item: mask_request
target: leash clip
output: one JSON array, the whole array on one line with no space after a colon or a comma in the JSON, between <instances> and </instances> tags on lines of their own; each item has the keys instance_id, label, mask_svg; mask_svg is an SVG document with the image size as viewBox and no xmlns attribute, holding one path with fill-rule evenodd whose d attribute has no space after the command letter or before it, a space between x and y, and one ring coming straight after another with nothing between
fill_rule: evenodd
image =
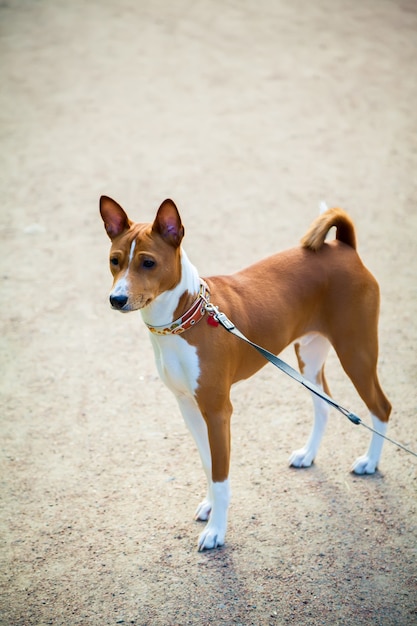
<instances>
[{"instance_id":1,"label":"leash clip","mask_svg":"<svg viewBox=\"0 0 417 626\"><path fill-rule=\"evenodd\" d=\"M215 316L216 320L227 330L232 330L236 327L235 326L231 321L225 314L221 312L217 312Z\"/></svg>"},{"instance_id":2,"label":"leash clip","mask_svg":"<svg viewBox=\"0 0 417 626\"><path fill-rule=\"evenodd\" d=\"M205 310L206 308L207 313L211 316L227 330L232 330L236 327L227 316L223 313L219 311L218 307L209 302L206 301Z\"/></svg>"}]
</instances>

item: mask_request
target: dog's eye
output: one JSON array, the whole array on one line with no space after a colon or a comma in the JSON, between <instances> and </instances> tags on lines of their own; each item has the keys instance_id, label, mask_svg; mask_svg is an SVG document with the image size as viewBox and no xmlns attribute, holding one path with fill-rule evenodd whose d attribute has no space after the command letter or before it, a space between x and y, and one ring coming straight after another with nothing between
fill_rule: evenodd
<instances>
[{"instance_id":1,"label":"dog's eye","mask_svg":"<svg viewBox=\"0 0 417 626\"><path fill-rule=\"evenodd\" d=\"M116 257L112 257L110 260L111 265L116 266L118 266L119 262L118 258Z\"/></svg>"},{"instance_id":2,"label":"dog's eye","mask_svg":"<svg viewBox=\"0 0 417 626\"><path fill-rule=\"evenodd\" d=\"M149 269L155 266L155 261L154 261L150 259L145 259L144 261L143 259L142 265L144 268Z\"/></svg>"}]
</instances>

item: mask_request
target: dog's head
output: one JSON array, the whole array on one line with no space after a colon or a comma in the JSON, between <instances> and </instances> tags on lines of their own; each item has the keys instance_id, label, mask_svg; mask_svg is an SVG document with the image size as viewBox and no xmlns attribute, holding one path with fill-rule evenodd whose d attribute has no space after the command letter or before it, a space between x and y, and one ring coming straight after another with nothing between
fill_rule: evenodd
<instances>
[{"instance_id":1,"label":"dog's head","mask_svg":"<svg viewBox=\"0 0 417 626\"><path fill-rule=\"evenodd\" d=\"M110 295L110 303L113 308L125 312L141 309L149 305L162 293L175 287L181 279L180 245L185 232L178 211L173 201L168 199L163 202L157 212L154 222L146 224L132 222L119 204L107 196L101 196L100 201L100 212L108 235L112 243L110 253L110 269L113 276L113 285Z\"/></svg>"}]
</instances>

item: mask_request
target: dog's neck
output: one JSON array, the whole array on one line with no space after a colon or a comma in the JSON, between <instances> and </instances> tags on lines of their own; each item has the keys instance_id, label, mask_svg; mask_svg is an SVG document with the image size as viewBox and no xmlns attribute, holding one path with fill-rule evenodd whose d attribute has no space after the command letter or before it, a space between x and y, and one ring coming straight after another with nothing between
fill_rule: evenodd
<instances>
[{"instance_id":1,"label":"dog's neck","mask_svg":"<svg viewBox=\"0 0 417 626\"><path fill-rule=\"evenodd\" d=\"M141 310L142 317L145 323L155 326L160 326L171 322L183 312L178 310L181 299L185 299L182 305L185 311L193 300L197 297L200 287L200 280L198 272L194 265L189 261L188 257L183 249L181 249L181 276L177 285L172 289L161 294L150 304Z\"/></svg>"}]
</instances>

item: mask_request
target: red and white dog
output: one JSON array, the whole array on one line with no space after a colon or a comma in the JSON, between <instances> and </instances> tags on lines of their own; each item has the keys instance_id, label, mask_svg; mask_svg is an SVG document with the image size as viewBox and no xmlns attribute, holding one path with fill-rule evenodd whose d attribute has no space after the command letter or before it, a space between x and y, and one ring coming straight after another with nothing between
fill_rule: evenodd
<instances>
[{"instance_id":1,"label":"red and white dog","mask_svg":"<svg viewBox=\"0 0 417 626\"><path fill-rule=\"evenodd\" d=\"M380 433L385 434L391 407L379 384L377 375L379 294L378 284L357 255L354 226L348 215L338 208L325 211L312 224L299 247L278 253L230 276L215 276L203 280L181 247L184 231L177 208L171 200L165 200L160 207L153 223L134 223L113 199L103 196L100 201L100 212L111 241L110 268L114 278L110 301L112 308L123 312L140 310L144 321L149 328L158 370L163 381L175 394L184 419L196 442L208 483L207 495L197 508L195 519L208 521L198 540L199 550L210 549L224 545L230 496L229 472L230 454L231 386L259 370L267 362L255 350L218 327L206 310L208 299L228 316L249 339L277 355L293 341L301 371L305 377L329 392L324 375L324 364L331 343L335 349L344 369L371 413L374 428ZM304 447L292 453L289 463L295 467L309 467L315 459L328 417L329 405L314 395L314 424L309 438ZM384 438L373 433L368 452L356 460L352 469L356 474L371 474L377 468ZM327 231L336 226L336 240L325 244Z\"/></svg>"}]
</instances>

